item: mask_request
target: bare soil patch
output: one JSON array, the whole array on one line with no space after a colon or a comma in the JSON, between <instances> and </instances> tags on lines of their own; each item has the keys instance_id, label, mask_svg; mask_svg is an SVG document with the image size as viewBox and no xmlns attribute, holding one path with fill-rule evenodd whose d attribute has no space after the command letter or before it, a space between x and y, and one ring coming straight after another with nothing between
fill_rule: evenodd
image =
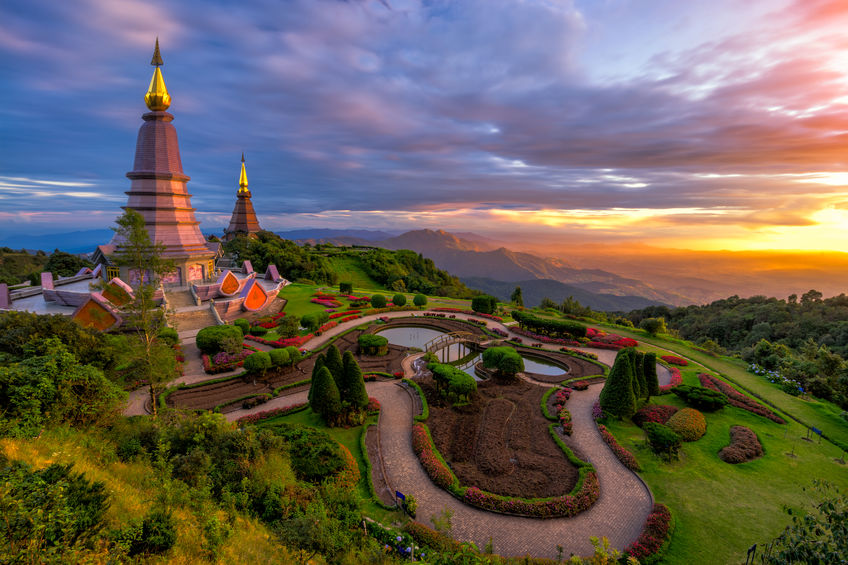
<instances>
[{"instance_id":1,"label":"bare soil patch","mask_svg":"<svg viewBox=\"0 0 848 565\"><path fill-rule=\"evenodd\" d=\"M436 446L464 486L476 486L486 491L502 495L528 498L557 496L569 493L575 485L578 473L549 435L548 422L543 416L540 407L541 398L546 389L524 381L503 382L495 380L478 383L478 391L470 405L454 408L442 401L429 377L419 381L430 406L430 415L427 422Z\"/></svg>"}]
</instances>

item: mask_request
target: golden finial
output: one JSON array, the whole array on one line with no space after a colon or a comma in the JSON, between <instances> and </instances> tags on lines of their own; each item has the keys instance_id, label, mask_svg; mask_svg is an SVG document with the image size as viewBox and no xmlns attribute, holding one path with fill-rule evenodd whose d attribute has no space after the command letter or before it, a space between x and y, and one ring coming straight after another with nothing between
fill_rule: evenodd
<instances>
[{"instance_id":1,"label":"golden finial","mask_svg":"<svg viewBox=\"0 0 848 565\"><path fill-rule=\"evenodd\" d=\"M161 56L157 37L153 56L150 64L156 67L150 83L149 89L145 96L145 102L148 108L153 111L164 111L168 109L171 101L161 72L159 67L164 64Z\"/></svg>"},{"instance_id":2,"label":"golden finial","mask_svg":"<svg viewBox=\"0 0 848 565\"><path fill-rule=\"evenodd\" d=\"M242 153L241 164L241 170L239 182L239 193L249 193L248 186L248 182L246 172L245 164L244 153Z\"/></svg>"}]
</instances>

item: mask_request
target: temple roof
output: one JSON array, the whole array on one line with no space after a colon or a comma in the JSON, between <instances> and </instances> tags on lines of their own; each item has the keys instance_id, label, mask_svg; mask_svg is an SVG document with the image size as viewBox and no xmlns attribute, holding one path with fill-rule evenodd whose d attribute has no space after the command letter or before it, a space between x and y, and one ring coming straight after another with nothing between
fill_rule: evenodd
<instances>
[{"instance_id":1,"label":"temple roof","mask_svg":"<svg viewBox=\"0 0 848 565\"><path fill-rule=\"evenodd\" d=\"M245 166L245 162L244 153L242 153L241 163L241 170L239 182L239 193L247 192L249 195L248 183Z\"/></svg>"},{"instance_id":2,"label":"temple roof","mask_svg":"<svg viewBox=\"0 0 848 565\"><path fill-rule=\"evenodd\" d=\"M239 233L250 235L254 234L261 230L251 200L251 194L248 188L248 184L245 165L244 154L242 155L241 169L239 183L239 188L237 192L237 200L232 215L230 223L225 232L224 240L227 241L234 238Z\"/></svg>"}]
</instances>

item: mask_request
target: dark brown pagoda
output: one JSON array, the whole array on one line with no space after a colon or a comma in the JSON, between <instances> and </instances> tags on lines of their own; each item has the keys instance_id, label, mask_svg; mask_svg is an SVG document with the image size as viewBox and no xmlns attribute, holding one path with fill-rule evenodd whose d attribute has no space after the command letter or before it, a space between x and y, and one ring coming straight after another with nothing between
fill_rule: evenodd
<instances>
[{"instance_id":1,"label":"dark brown pagoda","mask_svg":"<svg viewBox=\"0 0 848 565\"><path fill-rule=\"evenodd\" d=\"M142 214L151 240L165 246L164 257L174 261L177 269L161 282L184 285L214 276L214 262L217 252L203 237L185 185L191 179L183 172L176 130L172 124L173 115L165 111L170 106L171 98L167 90L159 67L163 64L157 40L151 64L156 67L144 101L150 111L142 116L144 121L138 133L133 170L126 175L131 181L126 208L130 208ZM93 258L106 266L108 278L116 275L133 285L138 279L139 273L125 272L127 268L114 266L109 257L122 245L117 236L107 245L99 246Z\"/></svg>"},{"instance_id":2,"label":"dark brown pagoda","mask_svg":"<svg viewBox=\"0 0 848 565\"><path fill-rule=\"evenodd\" d=\"M244 154L242 154L241 170L237 195L237 199L228 228L225 230L224 241L229 241L235 238L239 233L253 238L257 232L261 230L251 200L251 194L248 188L248 183L245 166Z\"/></svg>"}]
</instances>

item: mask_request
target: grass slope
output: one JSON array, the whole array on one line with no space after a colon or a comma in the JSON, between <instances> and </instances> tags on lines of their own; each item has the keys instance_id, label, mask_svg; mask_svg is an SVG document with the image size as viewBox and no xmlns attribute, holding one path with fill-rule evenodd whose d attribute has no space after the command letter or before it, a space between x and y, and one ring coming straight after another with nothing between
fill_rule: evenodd
<instances>
[{"instance_id":1,"label":"grass slope","mask_svg":"<svg viewBox=\"0 0 848 565\"><path fill-rule=\"evenodd\" d=\"M848 424L840 416L841 410L834 404L814 399L807 400L789 395L764 379L747 371L745 361L724 356L714 357L687 346L679 340L666 339L661 336L651 337L643 332L628 330L619 326L609 326L601 324L592 324L623 336L631 337L639 341L678 353L711 369L727 380L762 397L783 411L797 418L807 425L823 430L826 435L848 446Z\"/></svg>"},{"instance_id":2,"label":"grass slope","mask_svg":"<svg viewBox=\"0 0 848 565\"><path fill-rule=\"evenodd\" d=\"M11 459L20 460L41 468L57 463L72 463L75 471L84 473L88 479L105 482L110 504L105 517L107 529L121 527L130 517L142 517L157 497L168 498L177 526L177 544L166 556L151 558L152 563L187 564L209 561L202 545L201 517L207 517L210 511L218 513L222 521L226 520L223 510L191 509L192 494L176 487L174 482L165 492L156 477L156 471L146 462L125 463L118 461L113 444L98 438L92 434L66 428L45 429L39 438L26 440L0 439L0 450ZM220 550L220 563L291 563L294 559L285 548L274 541L274 534L258 521L239 515L234 522L232 532ZM92 553L92 562L102 562L107 558L95 549Z\"/></svg>"},{"instance_id":3,"label":"grass slope","mask_svg":"<svg viewBox=\"0 0 848 565\"><path fill-rule=\"evenodd\" d=\"M328 258L334 270L338 276L338 280L342 282L351 282L356 289L377 290L383 290L386 288L373 279L364 270L358 257L354 255L349 254L345 255L337 255Z\"/></svg>"}]
</instances>

